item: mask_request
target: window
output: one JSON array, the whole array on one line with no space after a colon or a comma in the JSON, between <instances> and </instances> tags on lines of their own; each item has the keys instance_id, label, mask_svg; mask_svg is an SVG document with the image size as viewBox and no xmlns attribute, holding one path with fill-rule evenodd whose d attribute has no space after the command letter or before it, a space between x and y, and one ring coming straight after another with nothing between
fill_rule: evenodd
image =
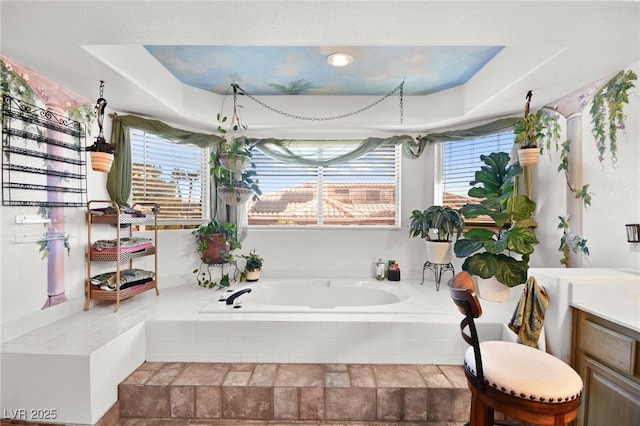
<instances>
[{"instance_id":1,"label":"window","mask_svg":"<svg viewBox=\"0 0 640 426\"><path fill-rule=\"evenodd\" d=\"M510 153L513 145L513 131L500 133L461 141L447 142L442 144L442 203L457 209L461 208L464 204L475 200L468 196L468 192L471 187L470 182L475 179L475 173L484 164L480 159L481 154L487 155L493 152L505 152Z\"/></svg>"},{"instance_id":2,"label":"window","mask_svg":"<svg viewBox=\"0 0 640 426\"><path fill-rule=\"evenodd\" d=\"M190 145L178 144L158 136L136 129L131 129L130 133L132 156L132 183L133 203L140 202L155 202L160 205L159 222L184 224L193 223L200 223L208 217L209 195L208 150Z\"/></svg>"},{"instance_id":3,"label":"window","mask_svg":"<svg viewBox=\"0 0 640 426\"><path fill-rule=\"evenodd\" d=\"M262 192L260 199L249 203L248 225L290 226L399 226L399 148L392 146L383 146L358 159L332 166L320 167L279 162L265 155L257 149L253 149L253 161L256 167L257 178ZM326 153L330 150L332 156L341 150L350 151L350 147L323 144L321 149ZM321 156L317 146L307 146L308 152Z\"/></svg>"}]
</instances>

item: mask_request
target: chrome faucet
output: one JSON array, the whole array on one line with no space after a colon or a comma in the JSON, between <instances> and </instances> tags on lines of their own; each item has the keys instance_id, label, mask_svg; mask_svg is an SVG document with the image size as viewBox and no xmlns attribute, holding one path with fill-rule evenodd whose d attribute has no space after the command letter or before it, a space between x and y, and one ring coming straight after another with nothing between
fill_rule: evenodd
<instances>
[{"instance_id":1,"label":"chrome faucet","mask_svg":"<svg viewBox=\"0 0 640 426\"><path fill-rule=\"evenodd\" d=\"M247 287L247 288L240 289L233 293L225 299L227 305L231 305L234 303L235 299L242 295L242 294L249 293L253 290L252 289Z\"/></svg>"}]
</instances>

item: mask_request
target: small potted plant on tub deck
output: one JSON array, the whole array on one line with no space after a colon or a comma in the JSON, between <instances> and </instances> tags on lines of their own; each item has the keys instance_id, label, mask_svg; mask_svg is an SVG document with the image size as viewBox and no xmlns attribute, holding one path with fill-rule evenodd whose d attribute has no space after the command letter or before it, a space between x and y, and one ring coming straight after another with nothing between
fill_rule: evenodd
<instances>
[{"instance_id":1,"label":"small potted plant on tub deck","mask_svg":"<svg viewBox=\"0 0 640 426\"><path fill-rule=\"evenodd\" d=\"M236 249L240 249L241 245L237 238L237 226L231 222L224 223L215 218L209 222L200 226L191 232L195 237L197 246L197 250L200 255L201 261L200 267L193 271L197 276L198 284L202 286L213 288L219 284L212 280L211 267L218 265L224 265L233 262L232 252ZM230 281L227 273L220 282L220 286L228 286Z\"/></svg>"},{"instance_id":2,"label":"small potted plant on tub deck","mask_svg":"<svg viewBox=\"0 0 640 426\"><path fill-rule=\"evenodd\" d=\"M434 205L423 211L418 210L414 210L411 215L410 230L410 236L424 238L426 241L428 259L431 263L438 264L446 264L450 263L452 254L452 243L455 235L456 240L461 235L464 226L464 222L459 211L449 206L440 206ZM436 233L433 239L430 234L432 231Z\"/></svg>"},{"instance_id":3,"label":"small potted plant on tub deck","mask_svg":"<svg viewBox=\"0 0 640 426\"><path fill-rule=\"evenodd\" d=\"M241 281L245 280L251 282L259 281L258 280L260 277L261 268L263 264L263 258L256 254L254 249L248 255L244 255L240 256L245 259L246 261L244 270L241 274Z\"/></svg>"}]
</instances>

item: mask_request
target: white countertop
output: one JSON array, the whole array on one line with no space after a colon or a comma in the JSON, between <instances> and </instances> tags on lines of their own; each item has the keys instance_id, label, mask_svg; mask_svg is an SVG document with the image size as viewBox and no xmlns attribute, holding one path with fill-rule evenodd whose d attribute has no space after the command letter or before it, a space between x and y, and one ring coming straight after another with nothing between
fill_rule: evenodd
<instances>
[{"instance_id":1,"label":"white countertop","mask_svg":"<svg viewBox=\"0 0 640 426\"><path fill-rule=\"evenodd\" d=\"M625 276L619 276L614 279L605 282L592 280L573 280L570 284L570 306L592 314L640 333L640 275L631 273Z\"/></svg>"}]
</instances>

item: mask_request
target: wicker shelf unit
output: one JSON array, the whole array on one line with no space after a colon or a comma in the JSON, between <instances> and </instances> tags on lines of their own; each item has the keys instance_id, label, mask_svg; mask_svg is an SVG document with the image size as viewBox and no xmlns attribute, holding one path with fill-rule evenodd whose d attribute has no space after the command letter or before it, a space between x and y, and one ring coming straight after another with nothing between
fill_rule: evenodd
<instances>
[{"instance_id":1,"label":"wicker shelf unit","mask_svg":"<svg viewBox=\"0 0 640 426\"><path fill-rule=\"evenodd\" d=\"M114 312L118 312L120 301L134 296L148 290L154 289L159 296L158 281L157 217L158 205L154 203L137 203L132 208L141 214L132 214L124 210L113 201L105 200L92 200L87 203L87 276L85 294L86 298L84 310L89 310L92 300L115 301ZM128 269L133 269L134 259L154 255L153 279L149 281L123 289L118 284L114 290L108 290L102 289L92 284L92 262L113 262L115 266L115 283L121 283L122 263L128 263ZM125 232L129 238L133 237L133 226L153 225L152 247L146 247L137 251L127 251L122 249L121 242L123 225L127 225L128 231ZM96 251L92 250L93 241L92 232L93 227L101 224L110 225L115 228L115 251Z\"/></svg>"}]
</instances>

